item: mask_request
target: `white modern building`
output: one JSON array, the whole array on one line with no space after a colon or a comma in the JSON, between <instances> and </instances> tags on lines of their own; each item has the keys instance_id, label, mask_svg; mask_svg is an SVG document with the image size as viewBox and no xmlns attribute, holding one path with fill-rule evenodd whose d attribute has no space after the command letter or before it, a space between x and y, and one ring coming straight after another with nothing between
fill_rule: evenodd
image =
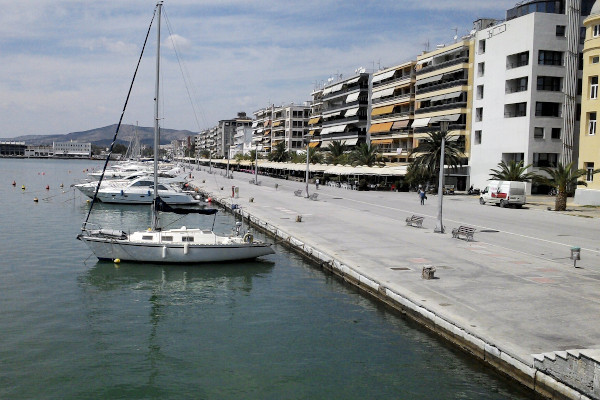
<instances>
[{"instance_id":1,"label":"white modern building","mask_svg":"<svg viewBox=\"0 0 600 400\"><path fill-rule=\"evenodd\" d=\"M253 149L252 145L252 141L253 129L249 126L241 125L236 128L236 132L234 136L234 140L233 144L230 148L229 158L233 158L239 154L247 154Z\"/></svg>"},{"instance_id":2,"label":"white modern building","mask_svg":"<svg viewBox=\"0 0 600 400\"><path fill-rule=\"evenodd\" d=\"M581 89L581 63L577 63L583 41L580 28L582 18L577 14L588 15L593 1L568 0L564 1L536 1L522 2L508 11L506 21L481 20L475 21L474 44L475 49L470 151L470 182L474 187L485 188L490 172L502 161L523 161L524 165L532 164L534 172L541 167L552 167L567 159L577 160L577 141L579 129L579 108ZM573 7L569 7L569 1L573 1ZM569 30L569 21L573 21Z\"/></svg>"},{"instance_id":3,"label":"white modern building","mask_svg":"<svg viewBox=\"0 0 600 400\"><path fill-rule=\"evenodd\" d=\"M55 157L66 157L87 158L91 158L91 143L82 143L71 141L69 142L53 142L53 152Z\"/></svg>"}]
</instances>

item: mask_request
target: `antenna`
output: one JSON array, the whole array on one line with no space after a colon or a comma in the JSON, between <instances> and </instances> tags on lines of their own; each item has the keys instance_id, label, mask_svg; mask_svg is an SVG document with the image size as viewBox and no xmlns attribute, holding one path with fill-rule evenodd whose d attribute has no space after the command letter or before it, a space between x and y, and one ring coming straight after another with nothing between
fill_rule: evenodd
<instances>
[{"instance_id":1,"label":"antenna","mask_svg":"<svg viewBox=\"0 0 600 400\"><path fill-rule=\"evenodd\" d=\"M423 43L425 48L425 52L429 52L430 46L430 42L428 38L426 41L426 42Z\"/></svg>"},{"instance_id":2,"label":"antenna","mask_svg":"<svg viewBox=\"0 0 600 400\"><path fill-rule=\"evenodd\" d=\"M451 29L454 30L455 34L453 38L454 39L454 43L458 42L457 41L458 35L458 27L455 27Z\"/></svg>"}]
</instances>

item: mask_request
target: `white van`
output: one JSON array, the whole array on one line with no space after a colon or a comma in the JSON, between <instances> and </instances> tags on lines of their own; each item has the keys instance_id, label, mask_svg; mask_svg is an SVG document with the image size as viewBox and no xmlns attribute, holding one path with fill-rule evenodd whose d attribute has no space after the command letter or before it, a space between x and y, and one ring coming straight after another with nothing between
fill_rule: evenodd
<instances>
[{"instance_id":1,"label":"white van","mask_svg":"<svg viewBox=\"0 0 600 400\"><path fill-rule=\"evenodd\" d=\"M486 188L480 193L480 204L484 205L486 202L495 204L501 207L505 207L509 205L513 205L517 208L521 208L526 202L526 187L525 182L513 181L490 180Z\"/></svg>"}]
</instances>

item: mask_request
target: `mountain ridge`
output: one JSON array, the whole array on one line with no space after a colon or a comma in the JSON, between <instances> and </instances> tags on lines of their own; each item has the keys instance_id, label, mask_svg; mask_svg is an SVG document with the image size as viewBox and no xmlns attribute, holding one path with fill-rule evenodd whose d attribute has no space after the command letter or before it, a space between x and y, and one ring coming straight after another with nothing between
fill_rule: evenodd
<instances>
[{"instance_id":1,"label":"mountain ridge","mask_svg":"<svg viewBox=\"0 0 600 400\"><path fill-rule=\"evenodd\" d=\"M5 141L22 141L29 145L52 145L52 142L59 142L74 141L88 143L99 146L109 146L113 139L116 130L117 124L113 124L108 126L93 129L85 131L73 132L66 134L42 135L25 135L12 138L4 138L0 140ZM154 127L142 127L126 124L122 124L116 142L127 145L137 132L141 145L153 146L154 140ZM181 140L197 134L188 130L178 130L161 128L161 136L160 145L167 144L176 139Z\"/></svg>"}]
</instances>

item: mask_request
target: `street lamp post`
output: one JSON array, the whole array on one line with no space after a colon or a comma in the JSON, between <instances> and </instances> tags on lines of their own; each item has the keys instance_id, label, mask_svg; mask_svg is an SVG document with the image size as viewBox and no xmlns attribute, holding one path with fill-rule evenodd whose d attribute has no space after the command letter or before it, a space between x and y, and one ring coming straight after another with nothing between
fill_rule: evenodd
<instances>
[{"instance_id":1,"label":"street lamp post","mask_svg":"<svg viewBox=\"0 0 600 400\"><path fill-rule=\"evenodd\" d=\"M255 177L255 185L258 185L258 143L255 147L255 173L254 171Z\"/></svg>"},{"instance_id":2,"label":"street lamp post","mask_svg":"<svg viewBox=\"0 0 600 400\"><path fill-rule=\"evenodd\" d=\"M306 144L306 175L305 179L306 183L306 197L309 197L309 141L307 141Z\"/></svg>"},{"instance_id":3,"label":"street lamp post","mask_svg":"<svg viewBox=\"0 0 600 400\"><path fill-rule=\"evenodd\" d=\"M436 226L434 230L435 233L445 233L445 230L442 219L443 211L443 193L444 175L445 153L445 139L448 129L449 121L445 121L441 120L440 123L440 130L442 134L442 139L440 153L440 165L438 185L438 212Z\"/></svg>"}]
</instances>

